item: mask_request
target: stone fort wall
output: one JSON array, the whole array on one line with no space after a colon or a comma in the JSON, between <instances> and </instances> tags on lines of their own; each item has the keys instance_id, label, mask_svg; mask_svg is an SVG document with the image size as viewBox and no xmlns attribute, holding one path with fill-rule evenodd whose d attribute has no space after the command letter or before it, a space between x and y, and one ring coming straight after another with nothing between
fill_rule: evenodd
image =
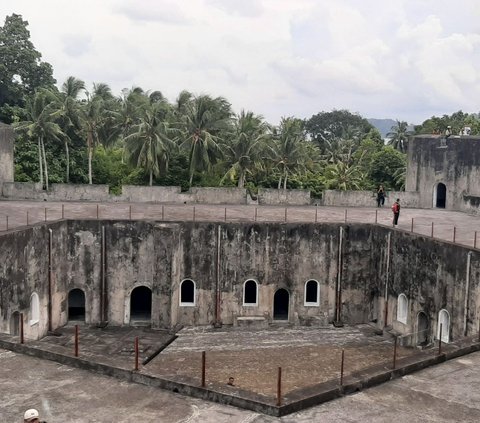
<instances>
[{"instance_id":1,"label":"stone fort wall","mask_svg":"<svg viewBox=\"0 0 480 423\"><path fill-rule=\"evenodd\" d=\"M86 323L93 324L107 321L112 325L129 325L131 292L140 285L149 288L152 294L151 326L159 328L170 328L179 325L208 325L218 321L228 325L236 324L243 319L258 319L268 325L274 318L275 296L278 288L288 291L288 322L300 325L323 325L339 320L352 324L374 322L381 328L387 325L402 335L418 331L418 316L421 311L428 317L428 334L430 341L436 334L439 312L446 309L451 320L447 328L450 341L477 332L479 319L480 283L480 251L425 237L373 225L303 224L242 224L85 221L63 221L6 233L0 237L0 332L11 332L14 313L24 313L26 337L36 339L46 334L50 308L53 328L64 325L68 319L68 294L73 289L81 289L85 294ZM195 282L194 303L181 304L181 285L186 278ZM256 304L244 304L244 284L246 280L255 280L258 290ZM318 304L306 303L305 283L311 280L318 282ZM397 318L399 294L405 295L408 302L406 319L403 323ZM31 324L31 297L35 292L39 298L40 318Z\"/></svg>"}]
</instances>

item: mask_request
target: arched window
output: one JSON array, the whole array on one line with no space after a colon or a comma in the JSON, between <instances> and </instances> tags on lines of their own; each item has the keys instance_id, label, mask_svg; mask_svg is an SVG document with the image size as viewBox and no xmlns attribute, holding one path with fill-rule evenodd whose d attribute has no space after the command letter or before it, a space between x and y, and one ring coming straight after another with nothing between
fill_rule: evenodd
<instances>
[{"instance_id":1,"label":"arched window","mask_svg":"<svg viewBox=\"0 0 480 423\"><path fill-rule=\"evenodd\" d=\"M320 294L319 283L315 280L309 280L305 283L304 294L304 305L307 306L319 306L320 298Z\"/></svg>"},{"instance_id":2,"label":"arched window","mask_svg":"<svg viewBox=\"0 0 480 423\"><path fill-rule=\"evenodd\" d=\"M180 306L195 306L195 283L194 281L189 279L184 279L186 280L183 280L180 286Z\"/></svg>"},{"instance_id":3,"label":"arched window","mask_svg":"<svg viewBox=\"0 0 480 423\"><path fill-rule=\"evenodd\" d=\"M408 302L407 298L404 294L400 294L398 297L397 304L397 321L402 322L400 323L406 324L407 322L408 306Z\"/></svg>"},{"instance_id":4,"label":"arched window","mask_svg":"<svg viewBox=\"0 0 480 423\"><path fill-rule=\"evenodd\" d=\"M246 306L257 306L258 304L258 286L256 281L250 279L245 282L243 286L243 305Z\"/></svg>"},{"instance_id":5,"label":"arched window","mask_svg":"<svg viewBox=\"0 0 480 423\"><path fill-rule=\"evenodd\" d=\"M30 301L30 325L33 325L39 322L40 316L39 303L39 299L38 294L34 292L31 296Z\"/></svg>"},{"instance_id":6,"label":"arched window","mask_svg":"<svg viewBox=\"0 0 480 423\"><path fill-rule=\"evenodd\" d=\"M437 339L441 339L442 342L448 343L449 341L450 320L450 316L447 310L443 309L439 312L439 314L437 332ZM440 329L441 331L441 336L440 333Z\"/></svg>"}]
</instances>

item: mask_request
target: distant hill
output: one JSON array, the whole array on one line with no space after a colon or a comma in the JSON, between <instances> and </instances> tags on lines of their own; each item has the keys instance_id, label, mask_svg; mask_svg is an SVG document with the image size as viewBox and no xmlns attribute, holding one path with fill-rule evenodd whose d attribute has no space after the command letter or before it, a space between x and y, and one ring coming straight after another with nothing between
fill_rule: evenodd
<instances>
[{"instance_id":1,"label":"distant hill","mask_svg":"<svg viewBox=\"0 0 480 423\"><path fill-rule=\"evenodd\" d=\"M370 118L372 119L367 119L370 124L372 125L379 131L382 136L382 138L385 138L387 133L391 132L391 128L396 125L396 120L390 119L380 119ZM408 129L412 131L414 130L414 125L409 125Z\"/></svg>"}]
</instances>

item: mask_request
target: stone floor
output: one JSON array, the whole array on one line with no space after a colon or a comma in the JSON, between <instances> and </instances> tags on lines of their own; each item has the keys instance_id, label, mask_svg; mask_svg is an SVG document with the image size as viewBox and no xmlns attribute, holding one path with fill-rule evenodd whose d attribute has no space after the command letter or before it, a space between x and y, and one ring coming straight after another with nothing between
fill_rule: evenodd
<instances>
[{"instance_id":1,"label":"stone floor","mask_svg":"<svg viewBox=\"0 0 480 423\"><path fill-rule=\"evenodd\" d=\"M22 421L23 412L28 408L34 407L40 410L42 418L50 423L61 422L84 423L97 422L108 423L147 422L178 423L259 423L362 422L375 423L396 421L403 422L479 422L480 416L480 351L352 395L278 419L235 408L207 402L149 387L124 382L55 363L0 350L0 422L5 423L14 423Z\"/></svg>"},{"instance_id":2,"label":"stone floor","mask_svg":"<svg viewBox=\"0 0 480 423\"><path fill-rule=\"evenodd\" d=\"M346 217L347 222L377 223L383 225L391 226L392 214L389 207L379 208L356 208L299 206L295 207L240 205L181 205L163 204L68 202L69 203L29 201L0 201L0 232L9 229L47 220L52 221L63 218L76 219L140 219L174 221L223 221L234 222L249 221L270 222L344 222ZM480 218L468 214L437 209L412 209L402 208L398 228L411 232L413 218L413 232L430 236L433 228L434 237L446 240L453 241L455 227L455 242L470 246L474 245L475 231L479 232L478 244L480 247Z\"/></svg>"}]
</instances>

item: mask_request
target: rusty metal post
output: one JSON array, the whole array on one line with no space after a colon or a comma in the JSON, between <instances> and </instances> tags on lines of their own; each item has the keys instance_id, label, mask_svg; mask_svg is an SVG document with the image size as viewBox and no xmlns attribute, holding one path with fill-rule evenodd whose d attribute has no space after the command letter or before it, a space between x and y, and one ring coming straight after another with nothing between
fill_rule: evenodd
<instances>
[{"instance_id":1,"label":"rusty metal post","mask_svg":"<svg viewBox=\"0 0 480 423\"><path fill-rule=\"evenodd\" d=\"M478 337L478 341L480 344L480 320L479 318L479 322Z\"/></svg>"},{"instance_id":2,"label":"rusty metal post","mask_svg":"<svg viewBox=\"0 0 480 423\"><path fill-rule=\"evenodd\" d=\"M135 351L135 371L138 371L139 369L139 340L138 335L136 338L135 336L135 341L134 345Z\"/></svg>"},{"instance_id":3,"label":"rusty metal post","mask_svg":"<svg viewBox=\"0 0 480 423\"><path fill-rule=\"evenodd\" d=\"M344 216L344 222L347 223L347 209L345 209Z\"/></svg>"},{"instance_id":4,"label":"rusty metal post","mask_svg":"<svg viewBox=\"0 0 480 423\"><path fill-rule=\"evenodd\" d=\"M442 331L443 327L442 329L443 324L440 324L439 339L439 344L438 355L442 354L441 353L442 341Z\"/></svg>"},{"instance_id":5,"label":"rusty metal post","mask_svg":"<svg viewBox=\"0 0 480 423\"><path fill-rule=\"evenodd\" d=\"M413 232L414 226L414 219L412 216L411 223L411 232Z\"/></svg>"},{"instance_id":6,"label":"rusty metal post","mask_svg":"<svg viewBox=\"0 0 480 423\"><path fill-rule=\"evenodd\" d=\"M62 204L62 221L64 218L64 204Z\"/></svg>"},{"instance_id":7,"label":"rusty metal post","mask_svg":"<svg viewBox=\"0 0 480 423\"><path fill-rule=\"evenodd\" d=\"M26 225L29 226L29 211L27 211L26 214Z\"/></svg>"},{"instance_id":8,"label":"rusty metal post","mask_svg":"<svg viewBox=\"0 0 480 423\"><path fill-rule=\"evenodd\" d=\"M319 222L318 221L318 206L316 206L315 215L315 223Z\"/></svg>"},{"instance_id":9,"label":"rusty metal post","mask_svg":"<svg viewBox=\"0 0 480 423\"><path fill-rule=\"evenodd\" d=\"M75 357L78 357L79 355L79 329L78 325L75 325L75 352L74 350Z\"/></svg>"},{"instance_id":10,"label":"rusty metal post","mask_svg":"<svg viewBox=\"0 0 480 423\"><path fill-rule=\"evenodd\" d=\"M474 248L477 248L477 231L475 231L474 234Z\"/></svg>"},{"instance_id":11,"label":"rusty metal post","mask_svg":"<svg viewBox=\"0 0 480 423\"><path fill-rule=\"evenodd\" d=\"M96 218L98 221L99 217L99 204L97 204L96 207Z\"/></svg>"},{"instance_id":12,"label":"rusty metal post","mask_svg":"<svg viewBox=\"0 0 480 423\"><path fill-rule=\"evenodd\" d=\"M254 220L256 223L257 219L257 207L255 207Z\"/></svg>"},{"instance_id":13,"label":"rusty metal post","mask_svg":"<svg viewBox=\"0 0 480 423\"><path fill-rule=\"evenodd\" d=\"M457 242L456 241L456 228L454 225L453 230L453 243Z\"/></svg>"},{"instance_id":14,"label":"rusty metal post","mask_svg":"<svg viewBox=\"0 0 480 423\"><path fill-rule=\"evenodd\" d=\"M195 222L195 206L193 206L193 222Z\"/></svg>"},{"instance_id":15,"label":"rusty metal post","mask_svg":"<svg viewBox=\"0 0 480 423\"><path fill-rule=\"evenodd\" d=\"M47 220L47 209L45 206L44 211L45 215L44 219L46 223Z\"/></svg>"},{"instance_id":16,"label":"rusty metal post","mask_svg":"<svg viewBox=\"0 0 480 423\"><path fill-rule=\"evenodd\" d=\"M282 393L281 389L282 377L282 368L278 366L277 388L277 405L279 408L282 404Z\"/></svg>"},{"instance_id":17,"label":"rusty metal post","mask_svg":"<svg viewBox=\"0 0 480 423\"><path fill-rule=\"evenodd\" d=\"M434 223L432 220L431 227L431 236L433 239L434 233Z\"/></svg>"},{"instance_id":18,"label":"rusty metal post","mask_svg":"<svg viewBox=\"0 0 480 423\"><path fill-rule=\"evenodd\" d=\"M6 229L8 232L9 226L9 218L7 214L6 219Z\"/></svg>"},{"instance_id":19,"label":"rusty metal post","mask_svg":"<svg viewBox=\"0 0 480 423\"><path fill-rule=\"evenodd\" d=\"M205 383L206 365L206 355L205 351L202 351L202 369L201 382L201 386L204 387L205 387Z\"/></svg>"},{"instance_id":20,"label":"rusty metal post","mask_svg":"<svg viewBox=\"0 0 480 423\"><path fill-rule=\"evenodd\" d=\"M285 212L284 221L287 222L287 209L285 206Z\"/></svg>"},{"instance_id":21,"label":"rusty metal post","mask_svg":"<svg viewBox=\"0 0 480 423\"><path fill-rule=\"evenodd\" d=\"M224 220L226 223L227 219L227 209L225 206L224 213Z\"/></svg>"},{"instance_id":22,"label":"rusty metal post","mask_svg":"<svg viewBox=\"0 0 480 423\"><path fill-rule=\"evenodd\" d=\"M342 349L341 360L341 364L340 381L340 386L343 386L344 368L344 349Z\"/></svg>"},{"instance_id":23,"label":"rusty metal post","mask_svg":"<svg viewBox=\"0 0 480 423\"><path fill-rule=\"evenodd\" d=\"M132 207L133 206L129 205L129 220L132 220Z\"/></svg>"},{"instance_id":24,"label":"rusty metal post","mask_svg":"<svg viewBox=\"0 0 480 423\"><path fill-rule=\"evenodd\" d=\"M394 344L393 361L393 368L395 371L396 367L396 363L397 347L397 341L398 337L396 336L394 339Z\"/></svg>"},{"instance_id":25,"label":"rusty metal post","mask_svg":"<svg viewBox=\"0 0 480 423\"><path fill-rule=\"evenodd\" d=\"M378 222L378 210L375 210L375 224L379 223Z\"/></svg>"},{"instance_id":26,"label":"rusty metal post","mask_svg":"<svg viewBox=\"0 0 480 423\"><path fill-rule=\"evenodd\" d=\"M20 343L23 344L24 344L24 317L23 313L20 313Z\"/></svg>"},{"instance_id":27,"label":"rusty metal post","mask_svg":"<svg viewBox=\"0 0 480 423\"><path fill-rule=\"evenodd\" d=\"M164 205L162 205L162 221L166 220L164 218L165 214L164 209Z\"/></svg>"}]
</instances>

